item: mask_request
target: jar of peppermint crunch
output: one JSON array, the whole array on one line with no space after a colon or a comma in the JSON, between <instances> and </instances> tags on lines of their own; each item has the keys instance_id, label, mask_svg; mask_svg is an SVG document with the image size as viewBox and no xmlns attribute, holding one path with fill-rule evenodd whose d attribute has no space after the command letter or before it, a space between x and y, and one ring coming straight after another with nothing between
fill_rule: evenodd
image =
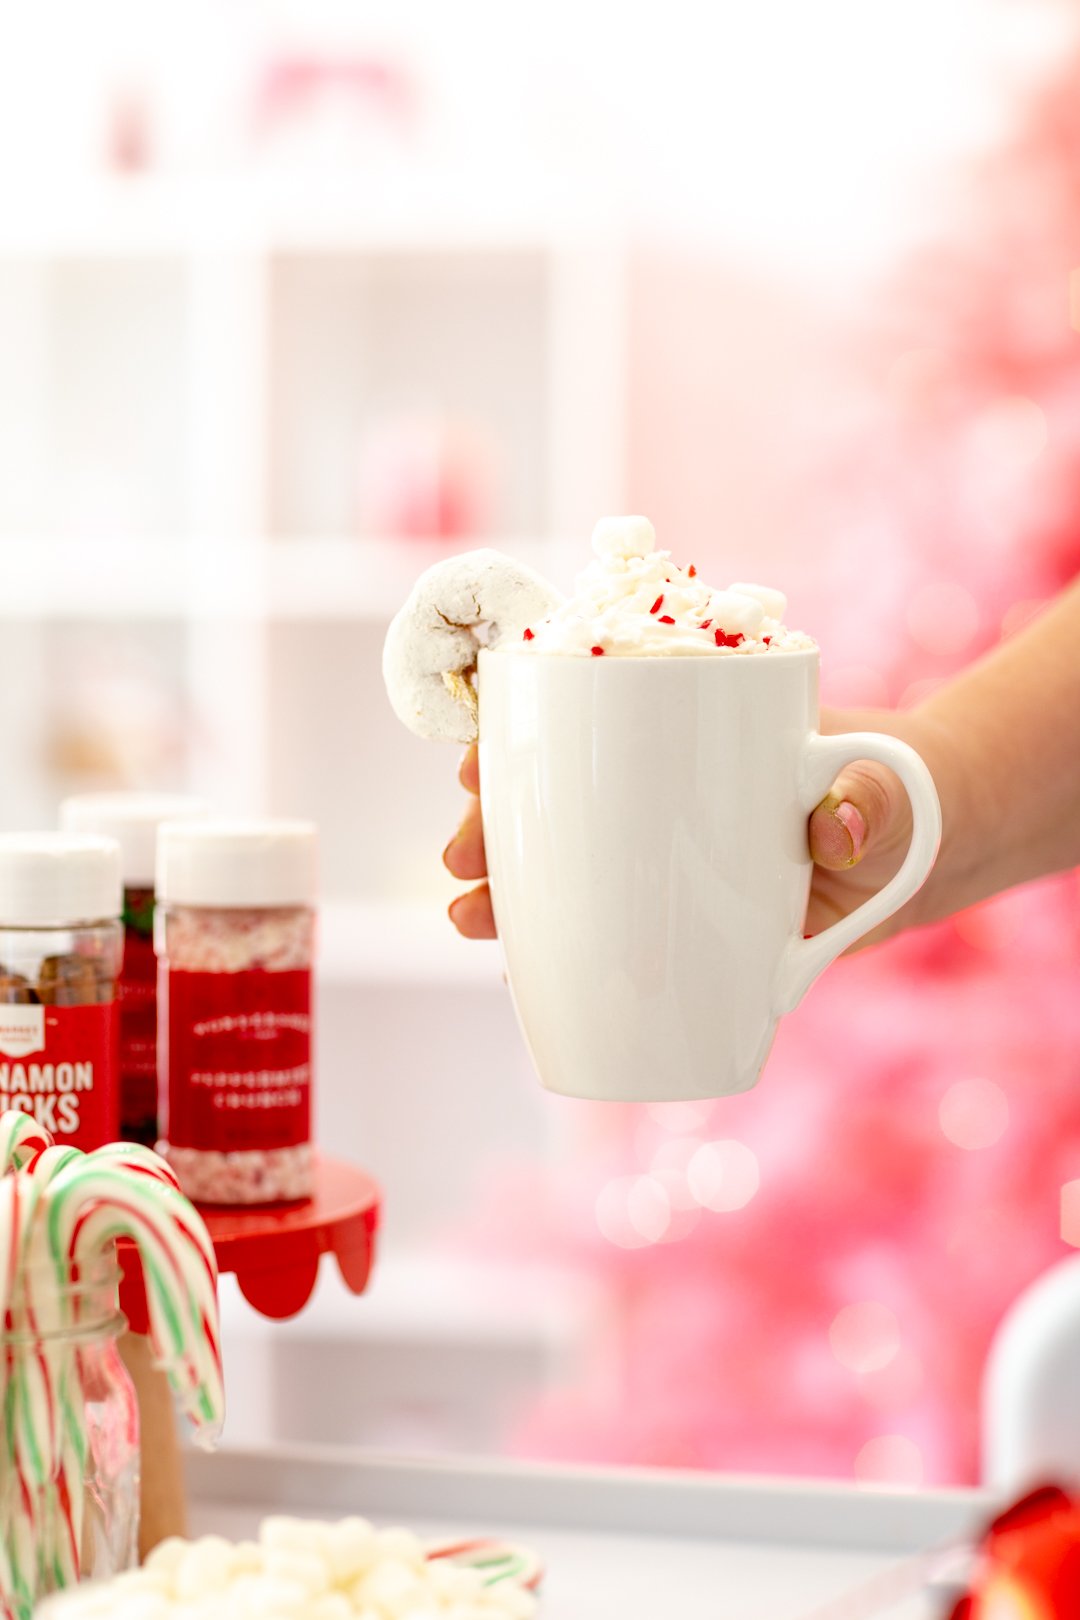
<instances>
[{"instance_id":1,"label":"jar of peppermint crunch","mask_svg":"<svg viewBox=\"0 0 1080 1620\"><path fill-rule=\"evenodd\" d=\"M160 1147L192 1200L217 1204L262 1204L306 1198L312 1193L312 978L317 834L312 823L288 821L219 821L210 819L162 825L158 839L155 940L158 959Z\"/></svg>"}]
</instances>

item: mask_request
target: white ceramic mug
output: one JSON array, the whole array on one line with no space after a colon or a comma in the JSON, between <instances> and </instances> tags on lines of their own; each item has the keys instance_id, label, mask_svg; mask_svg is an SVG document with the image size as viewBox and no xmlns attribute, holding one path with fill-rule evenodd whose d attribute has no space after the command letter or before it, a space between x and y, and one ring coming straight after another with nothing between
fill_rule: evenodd
<instances>
[{"instance_id":1,"label":"white ceramic mug","mask_svg":"<svg viewBox=\"0 0 1080 1620\"><path fill-rule=\"evenodd\" d=\"M876 733L818 735L818 653L814 650L741 657L597 658L482 651L479 668L479 754L482 810L492 901L518 1017L541 1081L552 1091L589 1099L651 1101L718 1097L749 1089L760 1075L779 1022L837 955L899 908L917 891L933 865L940 837L940 808L930 772L916 753L901 741ZM811 940L802 937L811 873L806 820L843 765L861 759L880 761L899 775L913 804L913 835L903 866L881 891Z\"/></svg>"}]
</instances>

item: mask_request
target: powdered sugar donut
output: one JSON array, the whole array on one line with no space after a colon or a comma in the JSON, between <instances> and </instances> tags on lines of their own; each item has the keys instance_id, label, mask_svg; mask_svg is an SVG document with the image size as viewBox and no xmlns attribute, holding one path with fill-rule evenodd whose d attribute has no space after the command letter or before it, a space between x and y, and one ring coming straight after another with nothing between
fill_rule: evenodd
<instances>
[{"instance_id":1,"label":"powdered sugar donut","mask_svg":"<svg viewBox=\"0 0 1080 1620\"><path fill-rule=\"evenodd\" d=\"M476 697L473 679L480 647L496 647L506 639L519 639L530 624L546 618L562 601L560 593L533 570L493 550L483 548L446 559L424 572L389 628L383 652L383 675L392 707L403 723L421 737L467 743L477 739Z\"/></svg>"}]
</instances>

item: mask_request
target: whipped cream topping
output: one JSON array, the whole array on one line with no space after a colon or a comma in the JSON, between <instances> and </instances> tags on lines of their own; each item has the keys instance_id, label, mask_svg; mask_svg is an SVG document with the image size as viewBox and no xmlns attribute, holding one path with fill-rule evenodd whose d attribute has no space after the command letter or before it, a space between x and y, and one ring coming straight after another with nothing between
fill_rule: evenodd
<instances>
[{"instance_id":1,"label":"whipped cream topping","mask_svg":"<svg viewBox=\"0 0 1080 1620\"><path fill-rule=\"evenodd\" d=\"M815 648L810 636L785 628L786 597L779 590L742 582L717 591L700 580L693 565L679 566L668 551L655 549L655 531L646 518L635 516L603 518L592 535L593 560L578 578L573 595L541 621L526 627L521 641L505 648L546 654L640 656L719 654L744 656Z\"/></svg>"}]
</instances>

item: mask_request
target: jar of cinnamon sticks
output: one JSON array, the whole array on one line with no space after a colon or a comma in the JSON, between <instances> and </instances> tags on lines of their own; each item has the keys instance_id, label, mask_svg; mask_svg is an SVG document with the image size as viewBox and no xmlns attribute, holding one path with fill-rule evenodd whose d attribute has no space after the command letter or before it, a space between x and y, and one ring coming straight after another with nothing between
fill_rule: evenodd
<instances>
[{"instance_id":1,"label":"jar of cinnamon sticks","mask_svg":"<svg viewBox=\"0 0 1080 1620\"><path fill-rule=\"evenodd\" d=\"M56 833L0 834L0 1109L19 1108L30 1114L63 1144L89 1151L119 1136L117 986L123 947L120 852L114 839Z\"/></svg>"}]
</instances>

